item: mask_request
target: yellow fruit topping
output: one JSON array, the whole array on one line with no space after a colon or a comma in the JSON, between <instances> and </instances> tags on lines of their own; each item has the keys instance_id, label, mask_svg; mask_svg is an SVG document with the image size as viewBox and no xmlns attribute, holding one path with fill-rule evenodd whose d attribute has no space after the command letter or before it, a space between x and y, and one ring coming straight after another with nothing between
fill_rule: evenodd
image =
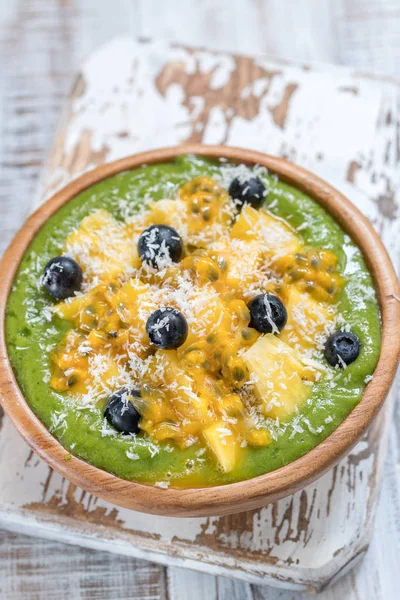
<instances>
[{"instance_id":1,"label":"yellow fruit topping","mask_svg":"<svg viewBox=\"0 0 400 600\"><path fill-rule=\"evenodd\" d=\"M335 310L331 304L326 303L315 300L313 296L304 292L300 292L298 288L293 285L287 288L286 301L286 307L288 314L288 320L285 327L280 334L280 338L292 346L298 348L310 348L317 347L324 334L333 322L335 317Z\"/></svg>"},{"instance_id":2,"label":"yellow fruit topping","mask_svg":"<svg viewBox=\"0 0 400 600\"><path fill-rule=\"evenodd\" d=\"M314 373L310 367L302 363L301 358L293 348L272 334L266 334L258 339L252 347L244 353L243 359L250 373L255 392L260 402L262 412L266 417L285 419L292 415L296 407L300 406L310 394L310 387L304 383L304 380L312 380Z\"/></svg>"},{"instance_id":3,"label":"yellow fruit topping","mask_svg":"<svg viewBox=\"0 0 400 600\"><path fill-rule=\"evenodd\" d=\"M333 302L342 285L342 279L335 271L337 264L337 258L335 254L329 251L313 249L306 249L302 252L291 253L275 258L272 263L272 268L283 276L285 284L293 283L300 291L305 291L317 300L325 302Z\"/></svg>"},{"instance_id":4,"label":"yellow fruit topping","mask_svg":"<svg viewBox=\"0 0 400 600\"><path fill-rule=\"evenodd\" d=\"M194 179L184 184L180 189L179 195L181 200L186 204L188 217L188 243L190 244L203 246L203 240L209 242L213 239L215 239L218 232L231 225L235 215L233 203L229 196L228 192L211 178L202 176Z\"/></svg>"},{"instance_id":5,"label":"yellow fruit topping","mask_svg":"<svg viewBox=\"0 0 400 600\"><path fill-rule=\"evenodd\" d=\"M112 380L119 376L119 366L105 349L105 341L101 340L103 336L101 332L91 332L88 338L71 331L67 334L65 342L50 354L54 367L50 384L56 391L66 391L71 390L79 394L86 394L90 385L92 394L104 394ZM96 352L87 353L89 343L91 351L95 348ZM97 346L97 341L101 342Z\"/></svg>"},{"instance_id":6,"label":"yellow fruit topping","mask_svg":"<svg viewBox=\"0 0 400 600\"><path fill-rule=\"evenodd\" d=\"M219 421L206 428L203 433L206 441L215 454L218 461L224 471L227 472L231 471L237 466L240 455L240 448L238 442L230 428L223 421Z\"/></svg>"},{"instance_id":7,"label":"yellow fruit topping","mask_svg":"<svg viewBox=\"0 0 400 600\"><path fill-rule=\"evenodd\" d=\"M155 202L151 207L144 220L145 226L157 223L171 226L177 230L188 246L195 248L206 248L208 244L214 241L230 227L235 216L235 207L226 190L209 177L199 177L185 183L179 190L179 197L173 200L163 200Z\"/></svg>"},{"instance_id":8,"label":"yellow fruit topping","mask_svg":"<svg viewBox=\"0 0 400 600\"><path fill-rule=\"evenodd\" d=\"M91 213L67 238L63 252L79 261L83 272L84 292L57 304L53 311L71 326L63 341L51 354L53 369L50 385L59 392L69 391L84 404L102 401L118 389L130 386L141 392L135 401L141 417L140 429L154 441L169 441L184 449L196 442L206 445L222 470L228 473L238 467L248 446L266 446L272 442L265 418L286 420L308 398L314 381L322 377L310 358L335 318L334 297L342 282L336 271L336 257L332 252L305 248L300 238L288 224L266 212L244 205L240 213L224 187L208 177L199 177L181 185L176 198L157 201L125 223L117 222L105 209ZM159 270L142 264L137 252L137 238L149 225L166 225L178 231L183 243L183 257L178 263L167 262ZM187 321L188 335L179 348L165 350L152 345L146 332L146 322L154 311L167 306L180 311ZM277 293L288 313L287 323L279 335L261 334L252 327L247 302L258 293Z\"/></svg>"},{"instance_id":9,"label":"yellow fruit topping","mask_svg":"<svg viewBox=\"0 0 400 600\"><path fill-rule=\"evenodd\" d=\"M257 241L247 241L232 237L213 243L208 248L208 252L220 269L225 274L224 281L224 285L235 291L235 294L242 294L243 299L250 288L257 284L262 286L265 276L263 268L266 254L261 244Z\"/></svg>"},{"instance_id":10,"label":"yellow fruit topping","mask_svg":"<svg viewBox=\"0 0 400 600\"><path fill-rule=\"evenodd\" d=\"M125 226L119 223L105 209L99 209L83 219L78 229L71 232L65 242L65 253L75 259L85 271L86 281L91 281L95 279L107 280L117 277L131 268L136 268L140 266L140 261L136 250L126 230Z\"/></svg>"},{"instance_id":11,"label":"yellow fruit topping","mask_svg":"<svg viewBox=\"0 0 400 600\"><path fill-rule=\"evenodd\" d=\"M255 240L259 243L266 255L270 257L275 257L280 256L297 251L302 246L299 237L292 231L288 225L279 219L261 210L259 212L247 204L242 210L231 231L231 237L249 241Z\"/></svg>"}]
</instances>

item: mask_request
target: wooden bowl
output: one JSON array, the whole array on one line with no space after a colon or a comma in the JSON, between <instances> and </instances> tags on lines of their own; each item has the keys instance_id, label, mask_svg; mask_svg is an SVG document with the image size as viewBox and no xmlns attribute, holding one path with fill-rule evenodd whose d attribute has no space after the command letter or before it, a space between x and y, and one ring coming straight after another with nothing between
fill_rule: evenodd
<instances>
[{"instance_id":1,"label":"wooden bowl","mask_svg":"<svg viewBox=\"0 0 400 600\"><path fill-rule=\"evenodd\" d=\"M363 435L381 407L395 375L400 349L400 292L396 276L387 253L379 238L365 217L340 193L315 175L284 160L256 152L222 146L189 145L152 151L125 158L102 166L78 178L51 198L30 217L13 239L0 264L0 279L2 283L0 294L1 327L0 338L0 386L1 404L18 431L36 453L64 477L91 493L118 505L139 511L169 516L197 516L222 515L256 508L295 492L319 477L345 456ZM377 291L382 315L382 345L380 357L372 380L367 386L360 402L343 422L330 436L304 456L273 472L234 484L194 489L164 489L124 480L74 457L66 462L64 458L67 452L49 432L31 410L19 389L8 358L5 340L4 322L6 302L19 264L29 244L42 225L63 205L85 189L112 175L148 164L170 161L184 152L214 158L224 157L234 162L263 165L282 180L305 192L330 212L361 249L372 273Z\"/></svg>"}]
</instances>

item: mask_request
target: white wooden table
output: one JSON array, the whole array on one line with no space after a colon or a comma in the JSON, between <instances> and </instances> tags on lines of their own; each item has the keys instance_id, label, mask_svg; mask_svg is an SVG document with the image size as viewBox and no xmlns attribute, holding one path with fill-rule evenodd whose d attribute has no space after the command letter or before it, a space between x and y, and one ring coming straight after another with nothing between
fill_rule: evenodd
<instances>
[{"instance_id":1,"label":"white wooden table","mask_svg":"<svg viewBox=\"0 0 400 600\"><path fill-rule=\"evenodd\" d=\"M390 75L400 75L400 5L398 1L347 0L264 0L211 1L115 0L25 1L3 0L0 6L0 154L1 250L5 247L27 210L72 75L83 56L114 35L122 33L148 37L162 37L193 45L232 50L243 53L268 53L304 61L325 61L351 64L369 72L374 71ZM165 568L140 561L0 532L0 599L100 598L209 599L299 599L299 595L261 588L174 568ZM400 503L400 442L398 409L391 429L390 450L372 547L362 565L333 588L323 594L323 598L380 599L391 600L399 597L396 579L400 544L400 525L397 514Z\"/></svg>"}]
</instances>

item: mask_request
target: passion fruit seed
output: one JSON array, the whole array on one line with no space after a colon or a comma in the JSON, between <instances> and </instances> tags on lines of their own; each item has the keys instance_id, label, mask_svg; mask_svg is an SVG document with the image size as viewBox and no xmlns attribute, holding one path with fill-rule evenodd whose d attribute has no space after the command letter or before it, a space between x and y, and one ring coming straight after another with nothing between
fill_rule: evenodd
<instances>
[{"instance_id":1,"label":"passion fruit seed","mask_svg":"<svg viewBox=\"0 0 400 600\"><path fill-rule=\"evenodd\" d=\"M202 217L205 222L206 222L210 221L211 217L211 213L210 208L205 208L204 210L203 208Z\"/></svg>"},{"instance_id":2,"label":"passion fruit seed","mask_svg":"<svg viewBox=\"0 0 400 600\"><path fill-rule=\"evenodd\" d=\"M278 297L270 293L266 294L260 294L253 298L248 304L251 319L248 327L252 327L261 333L280 333L286 324L288 316L287 313L286 308Z\"/></svg>"},{"instance_id":3,"label":"passion fruit seed","mask_svg":"<svg viewBox=\"0 0 400 600\"><path fill-rule=\"evenodd\" d=\"M83 274L80 265L73 259L67 256L59 256L50 260L45 266L41 280L42 284L52 297L58 300L62 300L72 296L81 289Z\"/></svg>"},{"instance_id":4,"label":"passion fruit seed","mask_svg":"<svg viewBox=\"0 0 400 600\"><path fill-rule=\"evenodd\" d=\"M317 270L320 266L320 261L318 257L314 256L313 255L310 262L313 269Z\"/></svg>"},{"instance_id":5,"label":"passion fruit seed","mask_svg":"<svg viewBox=\"0 0 400 600\"><path fill-rule=\"evenodd\" d=\"M246 374L243 368L236 366L235 366L232 371L233 377L235 381L239 382L244 380L246 376Z\"/></svg>"},{"instance_id":6,"label":"passion fruit seed","mask_svg":"<svg viewBox=\"0 0 400 600\"><path fill-rule=\"evenodd\" d=\"M131 400L135 397L140 397L140 391L133 389L123 388L115 392L108 398L104 411L104 415L110 425L119 432L125 434L135 433L136 435L140 430L140 421L141 417L138 411L133 405Z\"/></svg>"},{"instance_id":7,"label":"passion fruit seed","mask_svg":"<svg viewBox=\"0 0 400 600\"><path fill-rule=\"evenodd\" d=\"M142 261L158 269L162 268L170 261L177 263L181 258L183 250L183 245L181 237L176 230L169 226L165 225L152 225L143 231L139 238L138 245L138 254Z\"/></svg>"},{"instance_id":8,"label":"passion fruit seed","mask_svg":"<svg viewBox=\"0 0 400 600\"><path fill-rule=\"evenodd\" d=\"M185 342L188 334L188 324L183 314L175 308L169 307L164 307L158 309L151 314L146 323L146 331L150 342L160 349L170 349L177 348Z\"/></svg>"},{"instance_id":9,"label":"passion fruit seed","mask_svg":"<svg viewBox=\"0 0 400 600\"><path fill-rule=\"evenodd\" d=\"M210 265L208 269L208 279L212 282L214 282L218 280L219 278L219 274L218 270L214 267Z\"/></svg>"},{"instance_id":10,"label":"passion fruit seed","mask_svg":"<svg viewBox=\"0 0 400 600\"><path fill-rule=\"evenodd\" d=\"M338 366L343 368L356 360L360 353L361 345L358 337L351 332L346 332L340 331L331 335L326 341L324 351L324 355L328 363L332 366Z\"/></svg>"}]
</instances>

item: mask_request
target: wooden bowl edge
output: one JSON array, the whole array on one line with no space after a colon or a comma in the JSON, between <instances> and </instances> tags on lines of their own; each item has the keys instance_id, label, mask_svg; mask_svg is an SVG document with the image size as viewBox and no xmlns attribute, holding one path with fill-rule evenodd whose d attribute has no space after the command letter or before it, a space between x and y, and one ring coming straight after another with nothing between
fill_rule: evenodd
<instances>
[{"instance_id":1,"label":"wooden bowl edge","mask_svg":"<svg viewBox=\"0 0 400 600\"><path fill-rule=\"evenodd\" d=\"M198 516L221 515L253 509L295 492L322 475L348 453L365 432L383 403L394 377L400 352L400 304L397 299L400 295L397 278L384 246L368 221L342 194L313 174L285 160L249 150L224 146L185 145L137 154L102 166L78 178L57 193L31 215L11 242L0 263L3 285L0 291L0 391L3 408L19 432L37 454L70 481L92 493L118 505L149 513L174 516ZM252 479L228 485L187 489L163 489L121 479L74 457L68 463L64 459L67 452L31 411L18 386L8 359L4 331L5 306L18 265L28 245L44 222L66 202L95 183L122 171L136 168L142 164L157 163L171 160L182 154L195 154L216 158L223 157L237 162L262 165L285 181L306 192L330 212L362 250L374 278L382 314L382 346L380 358L372 380L367 386L359 403L334 432L307 454L279 469Z\"/></svg>"}]
</instances>

